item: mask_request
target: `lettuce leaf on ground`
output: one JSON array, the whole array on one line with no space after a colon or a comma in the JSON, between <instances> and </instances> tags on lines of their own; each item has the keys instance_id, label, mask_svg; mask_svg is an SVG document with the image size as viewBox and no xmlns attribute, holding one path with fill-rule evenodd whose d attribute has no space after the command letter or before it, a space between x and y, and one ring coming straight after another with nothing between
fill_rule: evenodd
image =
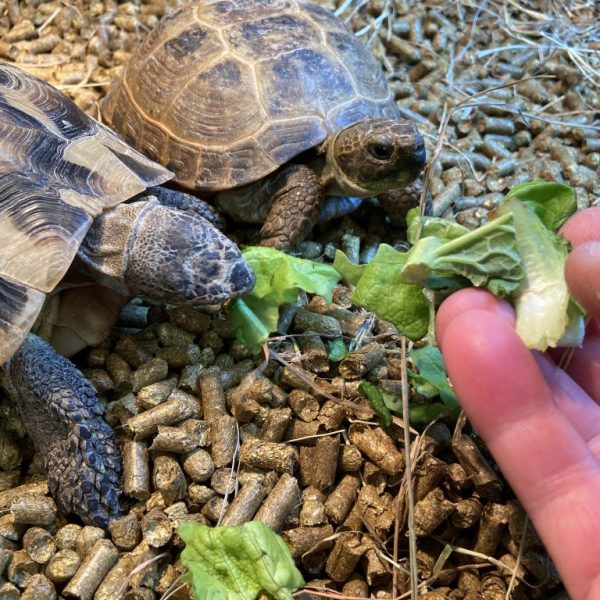
<instances>
[{"instance_id":1,"label":"lettuce leaf on ground","mask_svg":"<svg viewBox=\"0 0 600 600\"><path fill-rule=\"evenodd\" d=\"M340 279L339 273L330 265L291 256L272 248L251 246L244 249L242 253L254 272L257 281L250 293L240 298L236 298L228 305L228 315L236 330L237 339L241 342L252 352L258 352L262 344L267 340L270 333L276 331L279 315L279 306L294 302L297 298L300 290L320 295L331 302L332 292Z\"/></svg>"},{"instance_id":2,"label":"lettuce leaf on ground","mask_svg":"<svg viewBox=\"0 0 600 600\"><path fill-rule=\"evenodd\" d=\"M407 372L413 382L424 384L424 382L434 387L442 400L448 406L458 406L457 398L452 388L449 383L446 369L439 347L429 345L421 348L417 348L410 351L409 356L411 358L418 370L418 374L411 371Z\"/></svg>"},{"instance_id":3,"label":"lettuce leaf on ground","mask_svg":"<svg viewBox=\"0 0 600 600\"><path fill-rule=\"evenodd\" d=\"M292 600L292 592L304 585L303 577L296 568L288 548L282 538L276 534L260 521L251 521L240 526L222 527L211 527L195 522L183 522L178 529L178 533L185 543L185 547L181 554L181 559L188 571L184 578L191 583L195 600L254 600L263 591L276 600Z\"/></svg>"},{"instance_id":4,"label":"lettuce leaf on ground","mask_svg":"<svg viewBox=\"0 0 600 600\"><path fill-rule=\"evenodd\" d=\"M414 340L422 338L427 332L430 311L428 302L423 292L423 287L407 281L402 274L402 268L406 260L407 253L399 252L387 244L380 244L376 254L372 261L367 265L355 288L352 298L352 302L376 313L378 317L393 324L407 337Z\"/></svg>"}]
</instances>

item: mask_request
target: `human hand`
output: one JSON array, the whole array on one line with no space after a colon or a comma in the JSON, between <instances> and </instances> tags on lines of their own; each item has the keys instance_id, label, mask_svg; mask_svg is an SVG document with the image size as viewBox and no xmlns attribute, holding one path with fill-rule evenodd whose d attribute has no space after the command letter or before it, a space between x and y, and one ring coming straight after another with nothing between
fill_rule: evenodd
<instances>
[{"instance_id":1,"label":"human hand","mask_svg":"<svg viewBox=\"0 0 600 600\"><path fill-rule=\"evenodd\" d=\"M483 290L468 289L457 292L442 303L436 318L436 333L449 375L464 411L483 439L532 520L549 553L552 557L573 600L599 600L600 593L600 208L592 208L577 213L564 225L562 233L574 246L565 266L565 275L572 294L586 310L591 320L587 328L584 346L576 350L566 372L556 366L548 356L528 350L514 331L514 312L508 304Z\"/></svg>"}]
</instances>

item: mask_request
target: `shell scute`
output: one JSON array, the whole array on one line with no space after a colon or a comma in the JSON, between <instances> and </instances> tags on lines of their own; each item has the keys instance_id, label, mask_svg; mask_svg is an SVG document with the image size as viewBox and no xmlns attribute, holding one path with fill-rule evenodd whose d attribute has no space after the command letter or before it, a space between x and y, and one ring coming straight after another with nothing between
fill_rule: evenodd
<instances>
[{"instance_id":1,"label":"shell scute","mask_svg":"<svg viewBox=\"0 0 600 600\"><path fill-rule=\"evenodd\" d=\"M345 66L357 93L373 100L389 98L390 93L382 70L373 68L371 57L364 54L364 48L362 42L354 36L345 31L341 32L330 31L325 34L329 46Z\"/></svg>"},{"instance_id":2,"label":"shell scute","mask_svg":"<svg viewBox=\"0 0 600 600\"><path fill-rule=\"evenodd\" d=\"M10 65L0 62L0 237L2 244L0 255L0 317L6 324L0 336L0 365L15 350L29 329L38 312L46 292L51 291L65 274L94 216L124 201L149 187L162 183L172 177L168 171L130 148L112 132L80 111L70 99L48 84Z\"/></svg>"},{"instance_id":3,"label":"shell scute","mask_svg":"<svg viewBox=\"0 0 600 600\"><path fill-rule=\"evenodd\" d=\"M328 132L324 120L317 117L305 117L292 120L278 121L272 122L255 138L258 144L276 165L283 164L305 150L317 145L327 137Z\"/></svg>"},{"instance_id":4,"label":"shell scute","mask_svg":"<svg viewBox=\"0 0 600 600\"><path fill-rule=\"evenodd\" d=\"M280 14L237 24L225 29L223 33L230 51L241 57L254 62L264 60L269 60L282 54L309 47L321 38L321 31L301 15L293 14Z\"/></svg>"},{"instance_id":5,"label":"shell scute","mask_svg":"<svg viewBox=\"0 0 600 600\"><path fill-rule=\"evenodd\" d=\"M328 123L331 123L331 127L337 130L366 119L375 118L381 118L398 119L400 114L399 110L393 101L388 101L378 102L359 96L352 98L347 104L336 106L331 109L327 116Z\"/></svg>"},{"instance_id":6,"label":"shell scute","mask_svg":"<svg viewBox=\"0 0 600 600\"><path fill-rule=\"evenodd\" d=\"M259 104L253 96L252 71L248 65L229 57L218 62L210 68L202 71L180 88L163 120L164 125L172 132L173 136L188 140L192 144L215 146L233 144L237 141L252 134L260 128L265 118Z\"/></svg>"},{"instance_id":7,"label":"shell scute","mask_svg":"<svg viewBox=\"0 0 600 600\"><path fill-rule=\"evenodd\" d=\"M45 298L45 294L27 287L0 277L0 366L10 357L16 348L18 348L33 325L41 309Z\"/></svg>"},{"instance_id":8,"label":"shell scute","mask_svg":"<svg viewBox=\"0 0 600 600\"><path fill-rule=\"evenodd\" d=\"M195 24L194 26L181 32L178 36L173 37L165 42L164 47L165 52L175 61L181 61L186 57L197 52L203 45L208 34L208 30L199 24Z\"/></svg>"},{"instance_id":9,"label":"shell scute","mask_svg":"<svg viewBox=\"0 0 600 600\"><path fill-rule=\"evenodd\" d=\"M345 70L335 58L309 47L283 54L272 60L261 62L258 68L258 80L262 98L271 118L292 118L305 115L318 115L324 119L329 107L345 102L355 95L354 90Z\"/></svg>"},{"instance_id":10,"label":"shell scute","mask_svg":"<svg viewBox=\"0 0 600 600\"><path fill-rule=\"evenodd\" d=\"M256 2L256 0L224 0L210 1L201 2L195 9L199 19L206 23L217 27L221 27L225 24L233 24L261 18L267 15L288 13L296 10L296 3L292 0L261 0L261 2Z\"/></svg>"}]
</instances>

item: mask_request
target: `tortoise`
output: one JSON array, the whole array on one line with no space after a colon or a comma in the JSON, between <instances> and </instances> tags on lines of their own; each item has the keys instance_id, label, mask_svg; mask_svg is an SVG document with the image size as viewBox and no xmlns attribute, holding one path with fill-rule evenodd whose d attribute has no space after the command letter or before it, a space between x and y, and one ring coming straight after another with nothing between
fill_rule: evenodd
<instances>
[{"instance_id":1,"label":"tortoise","mask_svg":"<svg viewBox=\"0 0 600 600\"><path fill-rule=\"evenodd\" d=\"M4 387L15 401L32 441L46 462L50 491L62 512L77 514L84 522L104 527L119 513L120 460L111 428L103 421L101 404L93 388L72 363L39 337L29 333L46 297L62 285L100 283L106 294L95 292L97 302L120 309L123 297L140 295L152 301L176 304L215 304L250 290L254 277L238 248L202 215L211 215L199 199L153 187L172 178L171 172L135 151L104 126L82 113L70 99L48 84L8 64L0 62L0 236L3 240L0 261L0 366ZM73 287L75 305L89 302Z\"/></svg>"},{"instance_id":2,"label":"tortoise","mask_svg":"<svg viewBox=\"0 0 600 600\"><path fill-rule=\"evenodd\" d=\"M137 149L176 173L175 182L195 192L215 194L216 206L229 216L242 221L264 224L259 234L261 244L288 250L297 245L316 223L325 196L363 198L378 195L391 213L419 193L419 185L402 190L417 178L425 162L425 144L414 123L403 119L379 64L355 35L331 12L306 0L195 0L163 18L131 57L121 76L114 81L100 107L105 121ZM358 204L353 200L339 206Z\"/></svg>"}]
</instances>

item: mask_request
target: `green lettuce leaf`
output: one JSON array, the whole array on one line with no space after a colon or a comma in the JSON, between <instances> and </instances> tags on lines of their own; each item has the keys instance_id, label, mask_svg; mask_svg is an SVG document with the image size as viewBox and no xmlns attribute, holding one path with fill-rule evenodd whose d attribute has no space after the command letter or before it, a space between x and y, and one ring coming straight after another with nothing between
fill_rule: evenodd
<instances>
[{"instance_id":1,"label":"green lettuce leaf","mask_svg":"<svg viewBox=\"0 0 600 600\"><path fill-rule=\"evenodd\" d=\"M374 258L366 267L356 286L352 299L354 303L376 313L382 319L388 321L397 327L407 337L414 340L421 339L427 332L429 320L429 305L423 291L423 287L409 282L403 277L401 271L406 259L406 253L399 252L387 244L381 244Z\"/></svg>"},{"instance_id":2,"label":"green lettuce leaf","mask_svg":"<svg viewBox=\"0 0 600 600\"><path fill-rule=\"evenodd\" d=\"M342 338L337 338L335 339L325 340L328 348L328 357L330 361L337 362L341 361L348 354L348 350L345 343Z\"/></svg>"},{"instance_id":3,"label":"green lettuce leaf","mask_svg":"<svg viewBox=\"0 0 600 600\"><path fill-rule=\"evenodd\" d=\"M576 195L574 189L565 184L537 180L530 182L526 182L515 186L507 193L503 202L515 197L525 203L540 219L549 231L556 231L577 209Z\"/></svg>"},{"instance_id":4,"label":"green lettuce leaf","mask_svg":"<svg viewBox=\"0 0 600 600\"><path fill-rule=\"evenodd\" d=\"M279 317L279 306L294 302L297 298L300 290L321 295L331 303L333 290L341 278L333 266L291 256L270 247L246 247L242 253L255 273L256 283L250 293L241 298L234 299L228 306L228 315L235 327L237 339L252 352L258 352L262 344L267 340L270 333L276 331Z\"/></svg>"},{"instance_id":5,"label":"green lettuce leaf","mask_svg":"<svg viewBox=\"0 0 600 600\"><path fill-rule=\"evenodd\" d=\"M263 591L276 600L292 600L292 593L305 584L302 576L295 566L288 548L283 540L260 521L251 521L240 526L224 527L211 527L195 522L183 522L178 529L178 533L185 543L185 547L181 554L181 562L189 569L185 577L191 583L195 600L254 600Z\"/></svg>"},{"instance_id":6,"label":"green lettuce leaf","mask_svg":"<svg viewBox=\"0 0 600 600\"><path fill-rule=\"evenodd\" d=\"M444 404L451 406L458 406L457 398L453 390L448 381L448 377L442 355L438 347L429 345L421 348L411 350L409 355L420 373L417 375L409 371L409 376L412 378L417 377L433 386L438 392Z\"/></svg>"},{"instance_id":7,"label":"green lettuce leaf","mask_svg":"<svg viewBox=\"0 0 600 600\"><path fill-rule=\"evenodd\" d=\"M417 242L417 238L430 237L435 237L442 242L449 241L464 235L471 230L455 222L445 219L437 217L425 216L421 217L418 208L412 208L407 215L407 240L413 245Z\"/></svg>"},{"instance_id":8,"label":"green lettuce leaf","mask_svg":"<svg viewBox=\"0 0 600 600\"><path fill-rule=\"evenodd\" d=\"M522 259L524 274L513 298L516 312L516 331L529 348L543 351L558 344L569 326L569 312L570 298L564 275L564 265L569 249L568 243L548 229L537 215L518 200L515 195L502 202L499 212L511 214L515 230L516 247ZM582 342L582 338L575 341L577 346Z\"/></svg>"},{"instance_id":9,"label":"green lettuce leaf","mask_svg":"<svg viewBox=\"0 0 600 600\"><path fill-rule=\"evenodd\" d=\"M495 292L505 295L517 289L523 274L520 257L515 244L515 236L510 215L506 215L460 236L446 241L431 236L420 238L409 252L402 273L405 279L410 282L425 284L432 275L459 275L469 280L474 286L481 287L493 282Z\"/></svg>"},{"instance_id":10,"label":"green lettuce leaf","mask_svg":"<svg viewBox=\"0 0 600 600\"><path fill-rule=\"evenodd\" d=\"M363 274L367 265L364 264L360 265L352 263L342 250L336 249L333 266L340 274L345 281L351 285L355 285Z\"/></svg>"}]
</instances>

